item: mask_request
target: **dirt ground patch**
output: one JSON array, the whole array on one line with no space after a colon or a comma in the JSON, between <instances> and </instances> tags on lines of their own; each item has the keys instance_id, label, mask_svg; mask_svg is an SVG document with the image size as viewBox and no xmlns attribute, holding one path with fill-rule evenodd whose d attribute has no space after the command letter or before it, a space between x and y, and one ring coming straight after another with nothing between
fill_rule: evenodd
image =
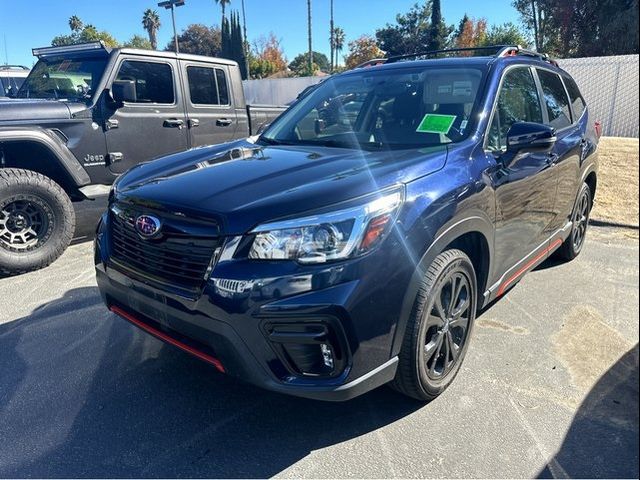
<instances>
[{"instance_id":1,"label":"dirt ground patch","mask_svg":"<svg viewBox=\"0 0 640 480\"><path fill-rule=\"evenodd\" d=\"M595 206L591 216L593 220L629 226L638 227L639 221L639 140L630 138L602 137L599 146L599 163L598 185Z\"/></svg>"}]
</instances>

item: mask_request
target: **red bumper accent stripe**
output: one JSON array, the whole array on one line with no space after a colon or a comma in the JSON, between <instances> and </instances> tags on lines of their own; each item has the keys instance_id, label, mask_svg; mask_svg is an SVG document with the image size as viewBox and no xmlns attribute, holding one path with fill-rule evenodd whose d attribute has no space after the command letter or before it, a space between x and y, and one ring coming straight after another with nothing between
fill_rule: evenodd
<instances>
[{"instance_id":1,"label":"red bumper accent stripe","mask_svg":"<svg viewBox=\"0 0 640 480\"><path fill-rule=\"evenodd\" d=\"M132 315L116 306L111 306L110 310L131 323L157 338L165 342L177 347L186 352L204 361L213 365L220 372L225 373L225 370L221 362L216 358L211 356L173 338L161 331L156 329L136 318Z\"/></svg>"},{"instance_id":2,"label":"red bumper accent stripe","mask_svg":"<svg viewBox=\"0 0 640 480\"><path fill-rule=\"evenodd\" d=\"M503 295L509 286L530 269L540 261L544 257L550 252L562 244L562 239L557 239L539 254L520 269L511 277L502 284L499 289L497 295L498 297Z\"/></svg>"}]
</instances>

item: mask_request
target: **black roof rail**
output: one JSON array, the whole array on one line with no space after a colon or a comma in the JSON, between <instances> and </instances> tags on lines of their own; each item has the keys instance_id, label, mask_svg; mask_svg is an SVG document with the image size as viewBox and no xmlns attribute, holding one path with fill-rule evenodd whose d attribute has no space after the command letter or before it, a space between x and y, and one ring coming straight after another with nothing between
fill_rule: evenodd
<instances>
[{"instance_id":1,"label":"black roof rail","mask_svg":"<svg viewBox=\"0 0 640 480\"><path fill-rule=\"evenodd\" d=\"M3 65L0 65L0 70L17 69L26 70L30 70L29 68L23 65L1 64Z\"/></svg>"},{"instance_id":2,"label":"black roof rail","mask_svg":"<svg viewBox=\"0 0 640 480\"><path fill-rule=\"evenodd\" d=\"M495 46L471 47L445 49L419 52L402 55L392 56L387 59L387 63L393 63L402 60L419 57L430 57L447 54L469 52L474 52L474 51L491 53L491 56L496 55L509 46L503 45L497 45Z\"/></svg>"}]
</instances>

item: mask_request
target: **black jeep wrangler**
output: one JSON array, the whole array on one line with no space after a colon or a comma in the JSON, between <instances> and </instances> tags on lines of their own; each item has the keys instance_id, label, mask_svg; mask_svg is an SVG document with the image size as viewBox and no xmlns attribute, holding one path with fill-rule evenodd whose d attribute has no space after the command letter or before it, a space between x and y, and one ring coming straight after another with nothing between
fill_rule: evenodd
<instances>
[{"instance_id":1,"label":"black jeep wrangler","mask_svg":"<svg viewBox=\"0 0 640 480\"><path fill-rule=\"evenodd\" d=\"M192 148L247 137L280 114L284 107L250 107L246 106L238 64L229 60L169 52L128 49L110 49L100 42L72 46L39 48L32 51L39 60L13 98L0 100L0 274L14 274L42 268L57 259L69 244L74 232L75 216L71 202L94 198L107 192L118 175L138 163Z\"/></svg>"}]
</instances>

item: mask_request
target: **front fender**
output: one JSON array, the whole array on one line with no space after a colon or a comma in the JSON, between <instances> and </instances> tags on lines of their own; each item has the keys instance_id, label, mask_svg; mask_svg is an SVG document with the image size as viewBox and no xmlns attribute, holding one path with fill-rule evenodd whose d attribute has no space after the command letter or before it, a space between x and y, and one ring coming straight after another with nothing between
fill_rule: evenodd
<instances>
[{"instance_id":1,"label":"front fender","mask_svg":"<svg viewBox=\"0 0 640 480\"><path fill-rule=\"evenodd\" d=\"M0 127L0 147L4 144L15 142L34 142L46 148L54 157L58 161L60 166L66 173L70 181L77 187L81 187L90 183L90 177L82 166L77 160L73 154L58 136L51 131L40 127L30 126L21 126L19 127Z\"/></svg>"}]
</instances>

